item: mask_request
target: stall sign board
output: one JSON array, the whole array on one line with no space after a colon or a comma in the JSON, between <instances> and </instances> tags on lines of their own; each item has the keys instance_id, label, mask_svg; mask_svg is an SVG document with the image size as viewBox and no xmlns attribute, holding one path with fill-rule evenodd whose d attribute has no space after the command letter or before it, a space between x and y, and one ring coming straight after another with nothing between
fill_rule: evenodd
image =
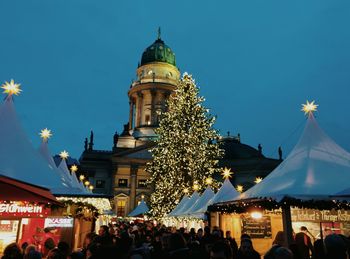
<instances>
[{"instance_id":1,"label":"stall sign board","mask_svg":"<svg viewBox=\"0 0 350 259\"><path fill-rule=\"evenodd\" d=\"M73 218L46 218L45 221L44 227L73 227Z\"/></svg>"},{"instance_id":2,"label":"stall sign board","mask_svg":"<svg viewBox=\"0 0 350 259\"><path fill-rule=\"evenodd\" d=\"M349 222L350 220L350 211L342 210L323 210L301 209L292 209L291 212L292 221L297 222L297 221L314 222Z\"/></svg>"},{"instance_id":3,"label":"stall sign board","mask_svg":"<svg viewBox=\"0 0 350 259\"><path fill-rule=\"evenodd\" d=\"M264 216L260 219L255 219L249 216L242 216L241 221L242 219L242 233L248 234L252 238L270 238L272 237L271 228L271 218L268 216Z\"/></svg>"},{"instance_id":4,"label":"stall sign board","mask_svg":"<svg viewBox=\"0 0 350 259\"><path fill-rule=\"evenodd\" d=\"M6 203L0 202L0 216L5 217L42 217L50 214L50 209L45 207L44 205L34 204L28 204L19 202L17 203Z\"/></svg>"}]
</instances>

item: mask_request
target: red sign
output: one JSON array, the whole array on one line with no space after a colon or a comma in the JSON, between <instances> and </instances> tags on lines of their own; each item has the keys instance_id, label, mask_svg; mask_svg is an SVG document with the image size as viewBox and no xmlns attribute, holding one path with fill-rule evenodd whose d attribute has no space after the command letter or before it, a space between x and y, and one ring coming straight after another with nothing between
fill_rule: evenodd
<instances>
[{"instance_id":1,"label":"red sign","mask_svg":"<svg viewBox=\"0 0 350 259\"><path fill-rule=\"evenodd\" d=\"M44 205L34 204L32 204L20 202L4 203L0 202L0 216L5 217L41 217L49 215L50 211L50 209L49 208L45 208Z\"/></svg>"}]
</instances>

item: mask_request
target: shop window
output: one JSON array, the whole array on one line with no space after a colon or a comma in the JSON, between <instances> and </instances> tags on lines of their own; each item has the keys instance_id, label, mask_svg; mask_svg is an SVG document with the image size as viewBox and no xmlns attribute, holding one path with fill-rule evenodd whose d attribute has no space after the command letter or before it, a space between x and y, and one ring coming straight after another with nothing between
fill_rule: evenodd
<instances>
[{"instance_id":1,"label":"shop window","mask_svg":"<svg viewBox=\"0 0 350 259\"><path fill-rule=\"evenodd\" d=\"M126 201L124 200L118 200L117 203L117 216L119 216L124 217L125 215Z\"/></svg>"},{"instance_id":2,"label":"shop window","mask_svg":"<svg viewBox=\"0 0 350 259\"><path fill-rule=\"evenodd\" d=\"M118 182L118 186L121 187L128 187L128 180L126 179L119 179Z\"/></svg>"},{"instance_id":3,"label":"shop window","mask_svg":"<svg viewBox=\"0 0 350 259\"><path fill-rule=\"evenodd\" d=\"M103 180L96 180L96 188L105 188L105 181Z\"/></svg>"},{"instance_id":4,"label":"shop window","mask_svg":"<svg viewBox=\"0 0 350 259\"><path fill-rule=\"evenodd\" d=\"M138 183L138 187L141 188L147 188L147 180L141 179L143 180L139 180Z\"/></svg>"}]
</instances>

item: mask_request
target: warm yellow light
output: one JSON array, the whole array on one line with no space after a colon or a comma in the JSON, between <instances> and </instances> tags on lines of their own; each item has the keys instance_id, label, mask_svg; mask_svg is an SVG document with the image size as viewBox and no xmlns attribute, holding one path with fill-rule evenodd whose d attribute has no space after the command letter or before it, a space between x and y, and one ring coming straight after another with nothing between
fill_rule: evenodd
<instances>
[{"instance_id":1,"label":"warm yellow light","mask_svg":"<svg viewBox=\"0 0 350 259\"><path fill-rule=\"evenodd\" d=\"M145 197L142 193L141 198L142 199L146 198Z\"/></svg>"},{"instance_id":2,"label":"warm yellow light","mask_svg":"<svg viewBox=\"0 0 350 259\"><path fill-rule=\"evenodd\" d=\"M199 185L195 183L193 186L193 188L196 192L199 188Z\"/></svg>"},{"instance_id":3,"label":"warm yellow light","mask_svg":"<svg viewBox=\"0 0 350 259\"><path fill-rule=\"evenodd\" d=\"M243 186L241 185L237 185L237 188L236 188L238 192L243 192Z\"/></svg>"},{"instance_id":4,"label":"warm yellow light","mask_svg":"<svg viewBox=\"0 0 350 259\"><path fill-rule=\"evenodd\" d=\"M189 189L187 188L186 188L182 191L186 194L190 193L189 192Z\"/></svg>"},{"instance_id":5,"label":"warm yellow light","mask_svg":"<svg viewBox=\"0 0 350 259\"><path fill-rule=\"evenodd\" d=\"M52 135L51 130L50 130L46 128L42 130L41 131L39 134L40 136L43 140L44 141L48 140Z\"/></svg>"},{"instance_id":6,"label":"warm yellow light","mask_svg":"<svg viewBox=\"0 0 350 259\"><path fill-rule=\"evenodd\" d=\"M263 179L260 177L256 177L254 182L257 184L261 182Z\"/></svg>"},{"instance_id":7,"label":"warm yellow light","mask_svg":"<svg viewBox=\"0 0 350 259\"><path fill-rule=\"evenodd\" d=\"M224 179L226 179L232 177L233 173L232 171L231 173L231 169L225 167L223 170L223 171L222 175Z\"/></svg>"},{"instance_id":8,"label":"warm yellow light","mask_svg":"<svg viewBox=\"0 0 350 259\"><path fill-rule=\"evenodd\" d=\"M5 90L4 91L3 93L5 93L9 95L18 95L22 90L18 87L20 87L20 84L16 84L12 78L9 84L9 82L6 82L0 87Z\"/></svg>"},{"instance_id":9,"label":"warm yellow light","mask_svg":"<svg viewBox=\"0 0 350 259\"><path fill-rule=\"evenodd\" d=\"M251 212L251 217L254 219L261 219L262 217L262 213L258 211L253 211L255 212Z\"/></svg>"},{"instance_id":10,"label":"warm yellow light","mask_svg":"<svg viewBox=\"0 0 350 259\"><path fill-rule=\"evenodd\" d=\"M69 153L68 152L64 150L65 151L63 151L58 155L62 158L60 159L67 159L69 157Z\"/></svg>"},{"instance_id":11,"label":"warm yellow light","mask_svg":"<svg viewBox=\"0 0 350 259\"><path fill-rule=\"evenodd\" d=\"M90 185L89 188L91 191L94 189L93 185Z\"/></svg>"},{"instance_id":12,"label":"warm yellow light","mask_svg":"<svg viewBox=\"0 0 350 259\"><path fill-rule=\"evenodd\" d=\"M75 164L70 167L71 172L75 173L78 169L78 168Z\"/></svg>"},{"instance_id":13,"label":"warm yellow light","mask_svg":"<svg viewBox=\"0 0 350 259\"><path fill-rule=\"evenodd\" d=\"M306 101L306 104L302 104L302 109L300 110L304 111L305 115L308 114L312 113L316 111L317 111L318 104L317 106L315 103L315 101L312 101L310 104L309 101Z\"/></svg>"},{"instance_id":14,"label":"warm yellow light","mask_svg":"<svg viewBox=\"0 0 350 259\"><path fill-rule=\"evenodd\" d=\"M79 178L82 182L85 178L85 176L84 175L80 175Z\"/></svg>"},{"instance_id":15,"label":"warm yellow light","mask_svg":"<svg viewBox=\"0 0 350 259\"><path fill-rule=\"evenodd\" d=\"M213 179L210 177L209 176L206 180L206 184L209 185L211 185L213 183Z\"/></svg>"},{"instance_id":16,"label":"warm yellow light","mask_svg":"<svg viewBox=\"0 0 350 259\"><path fill-rule=\"evenodd\" d=\"M90 182L88 181L86 181L84 182L85 186L89 186L90 184Z\"/></svg>"}]
</instances>

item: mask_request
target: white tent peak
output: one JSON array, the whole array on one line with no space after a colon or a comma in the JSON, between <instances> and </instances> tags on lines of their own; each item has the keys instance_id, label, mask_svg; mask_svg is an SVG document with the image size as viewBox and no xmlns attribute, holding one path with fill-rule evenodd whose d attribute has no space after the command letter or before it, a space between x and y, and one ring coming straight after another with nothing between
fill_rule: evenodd
<instances>
[{"instance_id":1,"label":"white tent peak","mask_svg":"<svg viewBox=\"0 0 350 259\"><path fill-rule=\"evenodd\" d=\"M215 195L214 191L208 186L204 192L197 200L194 204L194 205L189 208L186 212L186 214L191 214L204 213L208 210L207 209L208 204L210 201Z\"/></svg>"},{"instance_id":2,"label":"white tent peak","mask_svg":"<svg viewBox=\"0 0 350 259\"><path fill-rule=\"evenodd\" d=\"M238 197L240 194L234 187L228 178L226 178L222 186L221 187L210 202L210 204L229 201L234 199Z\"/></svg>"},{"instance_id":3,"label":"white tent peak","mask_svg":"<svg viewBox=\"0 0 350 259\"><path fill-rule=\"evenodd\" d=\"M180 216L187 212L187 210L193 206L193 204L197 201L200 196L196 190L189 199L177 212L172 214L172 216Z\"/></svg>"},{"instance_id":4,"label":"white tent peak","mask_svg":"<svg viewBox=\"0 0 350 259\"><path fill-rule=\"evenodd\" d=\"M168 216L172 216L176 214L178 210L179 211L189 200L190 198L186 193L181 200L177 205L168 215Z\"/></svg>"},{"instance_id":5,"label":"white tent peak","mask_svg":"<svg viewBox=\"0 0 350 259\"><path fill-rule=\"evenodd\" d=\"M312 113L310 113L307 120L304 130L298 142L286 159L266 177L262 181L251 188L241 195L240 198L257 198L262 197L280 199L287 196L292 197L311 197L328 195L332 195L349 187L350 177L350 154L338 145L329 137L325 133L318 125Z\"/></svg>"},{"instance_id":6,"label":"white tent peak","mask_svg":"<svg viewBox=\"0 0 350 259\"><path fill-rule=\"evenodd\" d=\"M130 217L134 217L138 216L143 215L149 211L149 209L147 205L144 200L141 200L141 201L137 207L131 212L127 215Z\"/></svg>"}]
</instances>

